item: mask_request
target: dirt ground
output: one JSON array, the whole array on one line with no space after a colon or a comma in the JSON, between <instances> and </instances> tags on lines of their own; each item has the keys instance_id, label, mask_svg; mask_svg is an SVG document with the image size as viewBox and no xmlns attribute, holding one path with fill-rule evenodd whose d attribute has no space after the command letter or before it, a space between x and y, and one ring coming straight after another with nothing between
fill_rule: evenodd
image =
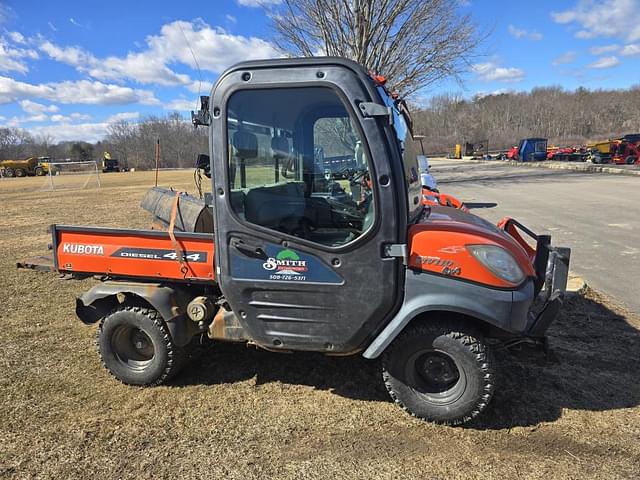
<instances>
[{"instance_id":1,"label":"dirt ground","mask_svg":"<svg viewBox=\"0 0 640 480\"><path fill-rule=\"evenodd\" d=\"M148 389L122 386L100 366L94 343L95 328L82 325L74 315L74 297L91 286L92 281L63 281L49 274L15 270L16 259L45 253L49 238L45 228L52 222L134 227L146 226L150 219L137 205L153 179L153 173L102 174L102 189L44 192L39 178L0 180L0 282L3 299L0 314L0 478L364 478L576 478L640 478L640 322L593 291L571 299L550 332L552 358L527 360L498 353L504 363L491 407L478 422L463 428L438 427L412 418L391 403L382 384L377 363L358 358L332 358L314 354L274 354L237 345L214 345L202 350L171 385ZM161 184L194 191L190 172L161 172Z\"/></svg>"}]
</instances>

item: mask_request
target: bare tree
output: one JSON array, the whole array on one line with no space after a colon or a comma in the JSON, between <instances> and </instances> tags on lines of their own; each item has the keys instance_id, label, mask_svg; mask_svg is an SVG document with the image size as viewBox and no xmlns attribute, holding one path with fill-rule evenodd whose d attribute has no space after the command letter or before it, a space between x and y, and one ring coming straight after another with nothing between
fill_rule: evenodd
<instances>
[{"instance_id":1,"label":"bare tree","mask_svg":"<svg viewBox=\"0 0 640 480\"><path fill-rule=\"evenodd\" d=\"M460 13L461 0L284 0L282 7L273 11L271 17L276 33L276 44L284 52L295 55L310 56L325 55L346 57L361 63L374 73L386 76L392 88L404 95L409 95L446 77L453 77L460 80L460 75L467 67L471 56L482 39L470 17Z\"/></svg>"}]
</instances>

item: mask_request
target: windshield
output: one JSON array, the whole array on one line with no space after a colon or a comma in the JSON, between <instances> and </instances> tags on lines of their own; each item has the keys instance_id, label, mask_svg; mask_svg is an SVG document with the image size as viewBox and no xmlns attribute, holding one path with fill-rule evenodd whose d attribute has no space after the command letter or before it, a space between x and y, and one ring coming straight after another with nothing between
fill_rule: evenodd
<instances>
[{"instance_id":1,"label":"windshield","mask_svg":"<svg viewBox=\"0 0 640 480\"><path fill-rule=\"evenodd\" d=\"M422 210L420 199L422 188L422 183L419 175L418 156L415 148L415 144L411 127L412 123L406 105L401 101L395 102L383 87L379 86L377 88L384 103L393 110L393 128L401 150L403 166L408 196L408 209L410 221L416 217Z\"/></svg>"}]
</instances>

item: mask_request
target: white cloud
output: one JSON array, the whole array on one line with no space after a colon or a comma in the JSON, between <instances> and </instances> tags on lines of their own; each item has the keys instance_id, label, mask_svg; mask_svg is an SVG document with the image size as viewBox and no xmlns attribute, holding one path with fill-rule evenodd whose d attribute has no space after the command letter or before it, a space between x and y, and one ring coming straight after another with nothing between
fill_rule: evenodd
<instances>
[{"instance_id":1,"label":"white cloud","mask_svg":"<svg viewBox=\"0 0 640 480\"><path fill-rule=\"evenodd\" d=\"M617 66L620 62L616 56L609 56L607 57L603 57L592 63L588 65L589 68L600 69L604 69L611 68Z\"/></svg>"},{"instance_id":2,"label":"white cloud","mask_svg":"<svg viewBox=\"0 0 640 480\"><path fill-rule=\"evenodd\" d=\"M0 24L6 23L7 22L15 17L15 14L11 8L3 3L0 3Z\"/></svg>"},{"instance_id":3,"label":"white cloud","mask_svg":"<svg viewBox=\"0 0 640 480\"><path fill-rule=\"evenodd\" d=\"M56 122L67 122L71 120L71 118L60 114L55 114L50 117L51 121Z\"/></svg>"},{"instance_id":4,"label":"white cloud","mask_svg":"<svg viewBox=\"0 0 640 480\"><path fill-rule=\"evenodd\" d=\"M29 49L18 48L8 43L6 39L0 36L0 72L8 72L13 71L24 74L30 71L25 60L32 59L37 59L38 55L36 51Z\"/></svg>"},{"instance_id":5,"label":"white cloud","mask_svg":"<svg viewBox=\"0 0 640 480\"><path fill-rule=\"evenodd\" d=\"M51 22L50 21L48 22L47 23L49 27L52 31L57 32L58 30L56 26Z\"/></svg>"},{"instance_id":6,"label":"white cloud","mask_svg":"<svg viewBox=\"0 0 640 480\"><path fill-rule=\"evenodd\" d=\"M479 91L474 94L472 98L475 100L479 100L486 97L503 95L504 94L509 93L513 93L513 91L511 90L506 89L502 88L504 89L499 89L492 91Z\"/></svg>"},{"instance_id":7,"label":"white cloud","mask_svg":"<svg viewBox=\"0 0 640 480\"><path fill-rule=\"evenodd\" d=\"M607 53L611 53L616 51L620 49L620 46L616 44L611 44L613 45L608 45L593 47L589 50L592 55L598 56Z\"/></svg>"},{"instance_id":8,"label":"white cloud","mask_svg":"<svg viewBox=\"0 0 640 480\"><path fill-rule=\"evenodd\" d=\"M640 56L640 44L628 44L630 45L626 45L620 50L620 54L624 56Z\"/></svg>"},{"instance_id":9,"label":"white cloud","mask_svg":"<svg viewBox=\"0 0 640 480\"><path fill-rule=\"evenodd\" d=\"M573 51L569 51L562 54L553 60L552 63L554 66L572 63L575 61L577 54Z\"/></svg>"},{"instance_id":10,"label":"white cloud","mask_svg":"<svg viewBox=\"0 0 640 480\"><path fill-rule=\"evenodd\" d=\"M599 37L606 37L623 38L630 42L640 40L640 5L638 0L578 0L574 8L560 12L554 12L550 15L557 24L576 24L583 29L576 32L575 37L583 39L589 39Z\"/></svg>"},{"instance_id":11,"label":"white cloud","mask_svg":"<svg viewBox=\"0 0 640 480\"><path fill-rule=\"evenodd\" d=\"M194 80L189 84L185 87L190 91L196 94L206 95L210 93L214 83L212 80L207 80L203 79L202 81L198 80Z\"/></svg>"},{"instance_id":12,"label":"white cloud","mask_svg":"<svg viewBox=\"0 0 640 480\"><path fill-rule=\"evenodd\" d=\"M101 80L118 80L131 79L144 84L152 83L161 85L172 86L186 83L190 80L188 75L179 75L167 67L162 60L156 56L142 53L130 53L124 58L114 57L114 56L101 59L77 46L67 47L61 47L49 41L40 43L40 49L53 59L74 66L79 71Z\"/></svg>"},{"instance_id":13,"label":"white cloud","mask_svg":"<svg viewBox=\"0 0 640 480\"><path fill-rule=\"evenodd\" d=\"M10 127L14 127L19 126L25 123L42 122L48 121L50 119L46 114L40 113L32 115L24 116L15 116L6 121L6 125Z\"/></svg>"},{"instance_id":14,"label":"white cloud","mask_svg":"<svg viewBox=\"0 0 640 480\"><path fill-rule=\"evenodd\" d=\"M69 20L73 25L78 27L87 29L89 28L89 24L83 24L79 22L72 17L70 17Z\"/></svg>"},{"instance_id":15,"label":"white cloud","mask_svg":"<svg viewBox=\"0 0 640 480\"><path fill-rule=\"evenodd\" d=\"M481 81L514 82L520 81L524 78L525 73L522 69L511 67L502 67L493 62L474 64L471 69L478 77Z\"/></svg>"},{"instance_id":16,"label":"white cloud","mask_svg":"<svg viewBox=\"0 0 640 480\"><path fill-rule=\"evenodd\" d=\"M26 40L24 36L19 32L15 31L10 31L12 32L8 32L8 36L10 37L13 42L21 44L26 44Z\"/></svg>"},{"instance_id":17,"label":"white cloud","mask_svg":"<svg viewBox=\"0 0 640 480\"><path fill-rule=\"evenodd\" d=\"M162 27L159 35L151 35L146 38L146 49L139 52L130 52L124 57L111 56L104 58L99 58L78 46L61 47L49 41L42 41L39 48L50 57L56 60L73 66L79 71L101 80L121 81L128 79L144 84L156 84L169 86L188 85L190 89L193 81L188 75L175 72L168 65L178 63L187 65L194 69L199 68L219 73L232 64L244 59L268 58L278 56L275 48L263 39L230 34L221 28L210 26L200 19L192 22L176 21L166 24Z\"/></svg>"},{"instance_id":18,"label":"white cloud","mask_svg":"<svg viewBox=\"0 0 640 480\"><path fill-rule=\"evenodd\" d=\"M229 22L233 24L235 24L237 23L237 19L235 16L228 14L224 16L227 20Z\"/></svg>"},{"instance_id":19,"label":"white cloud","mask_svg":"<svg viewBox=\"0 0 640 480\"><path fill-rule=\"evenodd\" d=\"M520 29L510 24L508 27L508 31L514 38L519 39L527 39L535 41L543 40L543 35L535 30L530 32L524 29Z\"/></svg>"},{"instance_id":20,"label":"white cloud","mask_svg":"<svg viewBox=\"0 0 640 480\"><path fill-rule=\"evenodd\" d=\"M140 112L121 112L116 114L112 115L105 120L107 124L125 120L137 120L140 116Z\"/></svg>"},{"instance_id":21,"label":"white cloud","mask_svg":"<svg viewBox=\"0 0 640 480\"><path fill-rule=\"evenodd\" d=\"M50 113L59 111L59 107L55 105L46 105L29 100L25 99L25 100L18 101L23 111L27 113L43 113L48 112Z\"/></svg>"},{"instance_id":22,"label":"white cloud","mask_svg":"<svg viewBox=\"0 0 640 480\"><path fill-rule=\"evenodd\" d=\"M75 120L88 120L92 117L86 114L82 114L75 112L67 116L59 114L51 115L49 119L53 122L63 123L67 123L71 122Z\"/></svg>"},{"instance_id":23,"label":"white cloud","mask_svg":"<svg viewBox=\"0 0 640 480\"><path fill-rule=\"evenodd\" d=\"M237 0L237 2L240 6L251 7L257 7L273 5L277 5L283 2L281 0Z\"/></svg>"},{"instance_id":24,"label":"white cloud","mask_svg":"<svg viewBox=\"0 0 640 480\"><path fill-rule=\"evenodd\" d=\"M215 73L219 73L238 61L255 59L270 58L280 56L273 45L263 39L230 34L220 27L212 27L201 20L196 20L192 22L177 21L164 25L161 29L160 35L147 37L147 42L151 50L167 62L177 62L185 64L194 69L198 67ZM193 53L196 57L198 66L196 64Z\"/></svg>"},{"instance_id":25,"label":"white cloud","mask_svg":"<svg viewBox=\"0 0 640 480\"><path fill-rule=\"evenodd\" d=\"M46 135L52 137L56 142L80 140L94 143L104 138L107 135L108 123L89 123L71 124L63 123L60 124L30 127L29 132L35 135Z\"/></svg>"},{"instance_id":26,"label":"white cloud","mask_svg":"<svg viewBox=\"0 0 640 480\"><path fill-rule=\"evenodd\" d=\"M27 98L38 98L65 104L126 104L133 103L156 104L159 102L150 91L134 89L122 86L87 80L55 82L43 84L33 84L17 81L8 77L0 76L0 104L12 102Z\"/></svg>"},{"instance_id":27,"label":"white cloud","mask_svg":"<svg viewBox=\"0 0 640 480\"><path fill-rule=\"evenodd\" d=\"M179 98L171 101L163 105L163 108L167 110L188 111L196 111L199 107L199 103L195 99L191 100L182 98Z\"/></svg>"}]
</instances>

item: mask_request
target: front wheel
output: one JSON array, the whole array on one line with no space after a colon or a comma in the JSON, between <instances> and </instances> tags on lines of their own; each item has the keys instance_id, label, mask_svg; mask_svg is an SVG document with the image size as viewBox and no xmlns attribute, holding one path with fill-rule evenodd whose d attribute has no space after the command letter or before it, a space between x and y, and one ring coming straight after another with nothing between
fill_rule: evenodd
<instances>
[{"instance_id":1,"label":"front wheel","mask_svg":"<svg viewBox=\"0 0 640 480\"><path fill-rule=\"evenodd\" d=\"M628 165L631 165L635 163L636 159L634 156L628 156L626 159L625 163Z\"/></svg>"},{"instance_id":2,"label":"front wheel","mask_svg":"<svg viewBox=\"0 0 640 480\"><path fill-rule=\"evenodd\" d=\"M480 414L490 402L494 389L493 359L481 335L458 322L438 322L434 321L417 324L409 327L399 335L385 352L382 359L383 379L391 398L404 409L414 416L437 423L451 425L460 425L471 420Z\"/></svg>"},{"instance_id":3,"label":"front wheel","mask_svg":"<svg viewBox=\"0 0 640 480\"><path fill-rule=\"evenodd\" d=\"M125 384L151 386L162 384L176 374L181 366L182 350L175 345L163 320L156 310L144 307L122 305L102 319L97 334L97 348L103 364L112 375Z\"/></svg>"}]
</instances>

